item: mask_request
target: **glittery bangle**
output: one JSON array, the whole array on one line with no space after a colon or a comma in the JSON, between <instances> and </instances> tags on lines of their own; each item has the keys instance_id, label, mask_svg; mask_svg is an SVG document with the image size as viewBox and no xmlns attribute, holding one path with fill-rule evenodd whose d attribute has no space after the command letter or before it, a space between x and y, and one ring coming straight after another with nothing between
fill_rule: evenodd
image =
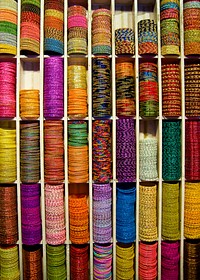
<instances>
[{"instance_id":1,"label":"glittery bangle","mask_svg":"<svg viewBox=\"0 0 200 280\"><path fill-rule=\"evenodd\" d=\"M3 118L14 118L16 115L16 87L15 82L16 70L16 66L15 62L9 61L1 61L0 64L0 93L1 91L0 100L0 105L1 103L0 110L0 117Z\"/></svg>"}]
</instances>

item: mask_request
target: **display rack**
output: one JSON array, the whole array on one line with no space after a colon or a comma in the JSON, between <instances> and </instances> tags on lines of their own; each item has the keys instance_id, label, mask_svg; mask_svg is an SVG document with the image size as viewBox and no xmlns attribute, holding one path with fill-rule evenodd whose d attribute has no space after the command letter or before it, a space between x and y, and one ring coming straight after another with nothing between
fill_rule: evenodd
<instances>
[{"instance_id":1,"label":"display rack","mask_svg":"<svg viewBox=\"0 0 200 280\"><path fill-rule=\"evenodd\" d=\"M89 212L89 230L90 234L89 249L89 271L90 279L93 280L93 236L92 203L92 124L94 119L92 112L92 62L94 55L92 55L92 12L99 8L103 8L110 9L112 17L112 54L110 54L112 75L112 114L111 118L112 124L112 173L113 179L111 180L112 188L112 240L113 248L112 279L116 279L116 246L117 242L116 235L116 190L117 186L116 165L116 124L117 120L116 109L116 77L115 68L116 62L127 61L133 62L135 66L135 87L136 109L135 123L136 127L136 229L135 252L135 279L139 279L139 186L141 181L139 177L139 141L146 129L150 131L153 126L158 142L158 178L155 183L157 184L157 215L158 237L157 241L158 243L158 275L157 279L161 280L161 246L162 236L161 232L162 226L162 185L163 181L162 174L162 126L163 122L166 118L162 116L162 86L161 67L163 64L177 62L180 66L181 88L181 105L182 109L180 118L173 118L181 120L181 164L182 172L180 180L180 230L181 234L180 241L180 279L184 280L184 198L185 176L185 102L184 64L187 59L184 55L183 3L182 0L180 2L180 35L181 51L180 56L162 56L161 49L160 8L160 0L123 0L64 0L64 53L63 57L64 61L64 154L65 179L64 182L65 194L66 252L67 279L70 279L70 254L69 215L68 200L69 194L82 192L88 194ZM43 279L47 279L46 262L45 200L44 159L44 140L43 136L44 132L43 98L44 86L44 59L50 56L44 53L44 0L41 0L40 25L40 55L31 55L21 54L20 49L20 27L21 1L18 0L18 12L17 55L13 57L9 55L0 55L0 60L5 59L11 59L16 61L17 70L16 83L16 118L8 121L14 122L16 127L17 159L17 179L15 183L17 187L18 223L18 233L19 263L21 275L19 279L23 279L22 235L21 220L20 161L20 105L19 93L21 89L32 88L40 90L40 115L39 119L40 131L40 141L41 203L42 231L42 238L41 245L43 249ZM76 185L68 182L68 122L70 119L67 113L67 92L68 88L67 79L67 66L74 63L86 65L87 69L88 118L84 119L88 122L89 167L89 180L87 184ZM159 113L158 117L150 120L141 118L139 112L139 63L144 61L153 61L157 63L158 67ZM67 55L67 7L73 5L82 5L87 8L88 30L88 51L87 55ZM157 22L158 36L158 55L142 56L138 55L138 23L140 19L154 18ZM135 32L135 55L115 56L115 29L126 27L133 28ZM1 120L5 123L9 120Z\"/></svg>"}]
</instances>

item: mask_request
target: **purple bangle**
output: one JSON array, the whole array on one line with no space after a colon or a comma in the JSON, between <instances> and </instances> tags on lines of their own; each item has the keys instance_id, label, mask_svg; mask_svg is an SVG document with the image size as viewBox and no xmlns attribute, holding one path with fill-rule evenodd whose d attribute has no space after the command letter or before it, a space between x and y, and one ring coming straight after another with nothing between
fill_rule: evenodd
<instances>
[{"instance_id":1,"label":"purple bangle","mask_svg":"<svg viewBox=\"0 0 200 280\"><path fill-rule=\"evenodd\" d=\"M112 190L110 184L93 184L93 238L94 242L101 243L101 244L105 243L109 243L111 241L112 231L112 223L111 206L111 202Z\"/></svg>"},{"instance_id":2,"label":"purple bangle","mask_svg":"<svg viewBox=\"0 0 200 280\"><path fill-rule=\"evenodd\" d=\"M63 58L59 57L50 57L45 59L44 64L44 117L47 119L61 119L64 115L64 65Z\"/></svg>"},{"instance_id":3,"label":"purple bangle","mask_svg":"<svg viewBox=\"0 0 200 280\"><path fill-rule=\"evenodd\" d=\"M42 238L41 215L40 210L40 185L38 184L21 184L21 204L22 232L22 240L23 244L28 245L34 245L40 243L40 242Z\"/></svg>"},{"instance_id":4,"label":"purple bangle","mask_svg":"<svg viewBox=\"0 0 200 280\"><path fill-rule=\"evenodd\" d=\"M118 182L134 182L136 178L136 152L135 131L135 127L134 120L132 119L118 119L117 122L117 140L116 138L117 152L116 156L117 158L117 176Z\"/></svg>"}]
</instances>

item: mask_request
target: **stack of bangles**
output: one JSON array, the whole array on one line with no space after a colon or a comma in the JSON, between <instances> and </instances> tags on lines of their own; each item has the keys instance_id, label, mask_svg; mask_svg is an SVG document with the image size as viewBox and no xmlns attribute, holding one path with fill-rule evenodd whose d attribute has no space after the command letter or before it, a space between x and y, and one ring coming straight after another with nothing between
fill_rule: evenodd
<instances>
[{"instance_id":1,"label":"stack of bangles","mask_svg":"<svg viewBox=\"0 0 200 280\"><path fill-rule=\"evenodd\" d=\"M19 260L19 258L18 253L19 255L18 245L9 245L11 246L1 247L0 248L0 260L1 258L0 264L1 280L6 280L11 279L16 280L20 280Z\"/></svg>"},{"instance_id":2,"label":"stack of bangles","mask_svg":"<svg viewBox=\"0 0 200 280\"><path fill-rule=\"evenodd\" d=\"M9 54L16 55L17 53L17 1L13 0L2 0L0 4L0 53L5 54Z\"/></svg>"},{"instance_id":3,"label":"stack of bangles","mask_svg":"<svg viewBox=\"0 0 200 280\"><path fill-rule=\"evenodd\" d=\"M98 9L93 12L92 17L92 53L95 54L103 54L110 55L112 50L111 45L111 14L110 10L104 9Z\"/></svg>"},{"instance_id":4,"label":"stack of bangles","mask_svg":"<svg viewBox=\"0 0 200 280\"><path fill-rule=\"evenodd\" d=\"M55 279L55 274L57 279L63 279L63 280L67 279L66 266L66 251L65 246L64 244L58 245L51 245L47 244L46 250L47 262L47 279L51 280Z\"/></svg>"},{"instance_id":5,"label":"stack of bangles","mask_svg":"<svg viewBox=\"0 0 200 280\"><path fill-rule=\"evenodd\" d=\"M64 179L64 149L63 128L63 122L61 121L45 121L44 124L44 179L46 183L62 183Z\"/></svg>"},{"instance_id":6,"label":"stack of bangles","mask_svg":"<svg viewBox=\"0 0 200 280\"><path fill-rule=\"evenodd\" d=\"M158 166L157 162L158 146L158 142L156 136L152 136L147 134L146 137L140 139L139 142L139 157L140 155L139 162L139 178L144 181L152 181L157 180L158 176Z\"/></svg>"},{"instance_id":7,"label":"stack of bangles","mask_svg":"<svg viewBox=\"0 0 200 280\"><path fill-rule=\"evenodd\" d=\"M163 280L174 279L180 279L179 276L179 260L180 262L179 245L180 247L179 241L174 242L170 242L162 241L161 244L161 272L162 278ZM185 278L183 279L187 279L189 278Z\"/></svg>"},{"instance_id":8,"label":"stack of bangles","mask_svg":"<svg viewBox=\"0 0 200 280\"><path fill-rule=\"evenodd\" d=\"M170 181L176 181L180 179L181 175L181 123L179 120L171 121L165 120L164 122L163 120L162 131L162 176L163 180Z\"/></svg>"},{"instance_id":9,"label":"stack of bangles","mask_svg":"<svg viewBox=\"0 0 200 280\"><path fill-rule=\"evenodd\" d=\"M64 115L64 61L62 57L54 56L56 57L51 57L45 58L44 63L44 115L45 119L61 119Z\"/></svg>"},{"instance_id":10,"label":"stack of bangles","mask_svg":"<svg viewBox=\"0 0 200 280\"><path fill-rule=\"evenodd\" d=\"M72 243L77 244L83 244L88 242L89 240L89 209L87 200L87 196L83 194L78 194L80 195L70 195L69 198L69 221L70 239Z\"/></svg>"},{"instance_id":11,"label":"stack of bangles","mask_svg":"<svg viewBox=\"0 0 200 280\"><path fill-rule=\"evenodd\" d=\"M63 184L57 185L52 185L46 184L45 187L45 213L46 235L46 242L51 245L57 245L64 244L66 236L65 217L64 196L64 186Z\"/></svg>"},{"instance_id":12,"label":"stack of bangles","mask_svg":"<svg viewBox=\"0 0 200 280\"><path fill-rule=\"evenodd\" d=\"M165 64L167 65L162 65L162 106L163 116L168 117L179 117L181 114L181 89L180 72L179 65L177 64Z\"/></svg>"},{"instance_id":13,"label":"stack of bangles","mask_svg":"<svg viewBox=\"0 0 200 280\"><path fill-rule=\"evenodd\" d=\"M185 176L186 180L200 180L200 129L200 124L199 120L188 120L188 118L185 122Z\"/></svg>"},{"instance_id":14,"label":"stack of bangles","mask_svg":"<svg viewBox=\"0 0 200 280\"><path fill-rule=\"evenodd\" d=\"M183 8L184 24L184 52L186 56L189 55L200 55L200 1L198 0L193 1L195 0L187 1L189 0L184 0Z\"/></svg>"},{"instance_id":15,"label":"stack of bangles","mask_svg":"<svg viewBox=\"0 0 200 280\"><path fill-rule=\"evenodd\" d=\"M10 128L1 128L0 126L0 151L1 149L0 158L0 183L14 183L17 178L16 157L16 129Z\"/></svg>"},{"instance_id":16,"label":"stack of bangles","mask_svg":"<svg viewBox=\"0 0 200 280\"><path fill-rule=\"evenodd\" d=\"M22 222L22 240L23 244L28 245L34 245L39 244L42 238L42 231L40 203L40 185L38 184L21 184L21 208L22 218L21 216Z\"/></svg>"},{"instance_id":17,"label":"stack of bangles","mask_svg":"<svg viewBox=\"0 0 200 280\"><path fill-rule=\"evenodd\" d=\"M42 247L41 245L29 246L23 245L22 249L23 265L23 279L26 280L34 279L41 280L43 279L42 270Z\"/></svg>"},{"instance_id":18,"label":"stack of bangles","mask_svg":"<svg viewBox=\"0 0 200 280\"><path fill-rule=\"evenodd\" d=\"M180 199L179 182L163 182L162 189L162 229L161 233L164 240L176 240L180 239Z\"/></svg>"},{"instance_id":19,"label":"stack of bangles","mask_svg":"<svg viewBox=\"0 0 200 280\"><path fill-rule=\"evenodd\" d=\"M68 40L67 44L68 50L68 54L77 54L75 53L83 54L87 54L87 29L88 27L86 13L86 9L82 6L76 5L68 8L68 20L67 18L68 26Z\"/></svg>"},{"instance_id":20,"label":"stack of bangles","mask_svg":"<svg viewBox=\"0 0 200 280\"><path fill-rule=\"evenodd\" d=\"M105 279L110 280L114 279L112 277L112 255L113 251L112 244L108 244L102 245L98 244L94 244L93 251L94 269L93 268L94 278L92 279L96 280Z\"/></svg>"},{"instance_id":21,"label":"stack of bangles","mask_svg":"<svg viewBox=\"0 0 200 280\"><path fill-rule=\"evenodd\" d=\"M100 56L98 57L94 57L93 60L93 66L92 89L93 117L96 118L109 118L111 115L111 81L111 65L110 58L105 56Z\"/></svg>"},{"instance_id":22,"label":"stack of bangles","mask_svg":"<svg viewBox=\"0 0 200 280\"><path fill-rule=\"evenodd\" d=\"M135 51L135 34L132 28L120 28L115 30L115 51L116 55L125 54L127 54L134 55Z\"/></svg>"},{"instance_id":23,"label":"stack of bangles","mask_svg":"<svg viewBox=\"0 0 200 280\"><path fill-rule=\"evenodd\" d=\"M146 19L145 20L141 20L138 24L138 37L139 51L138 49L139 55L148 54L155 54L155 56L158 52L158 46L157 29L157 25L154 20Z\"/></svg>"},{"instance_id":24,"label":"stack of bangles","mask_svg":"<svg viewBox=\"0 0 200 280\"><path fill-rule=\"evenodd\" d=\"M0 244L14 244L17 242L18 238L18 233L17 212L17 190L16 185L1 185L0 190L0 198L1 196L0 205Z\"/></svg>"},{"instance_id":25,"label":"stack of bangles","mask_svg":"<svg viewBox=\"0 0 200 280\"><path fill-rule=\"evenodd\" d=\"M139 99L140 107L139 109L141 118L142 117L157 117L159 113L159 104L158 87L157 66L155 63L145 62L140 64L139 71L139 87L140 87L139 91L140 95Z\"/></svg>"},{"instance_id":26,"label":"stack of bangles","mask_svg":"<svg viewBox=\"0 0 200 280\"><path fill-rule=\"evenodd\" d=\"M136 112L135 101L135 81L134 76L135 78L134 71L134 66L132 62L123 62L119 63L116 63L116 91L117 99L116 103L117 107L117 116L120 117L131 117L135 116Z\"/></svg>"},{"instance_id":27,"label":"stack of bangles","mask_svg":"<svg viewBox=\"0 0 200 280\"><path fill-rule=\"evenodd\" d=\"M117 178L118 182L134 182L136 178L136 151L135 122L132 118L128 119L123 118L125 119L118 119L116 123L116 133L117 131L116 140L116 145L117 151L116 149L117 171Z\"/></svg>"},{"instance_id":28,"label":"stack of bangles","mask_svg":"<svg viewBox=\"0 0 200 280\"><path fill-rule=\"evenodd\" d=\"M198 63L194 64L186 64L185 67L185 111L186 117L199 117L200 115L200 64Z\"/></svg>"},{"instance_id":29,"label":"stack of bangles","mask_svg":"<svg viewBox=\"0 0 200 280\"><path fill-rule=\"evenodd\" d=\"M40 179L40 131L39 122L35 121L36 122L20 122L20 176L21 182L26 183L35 183L39 181Z\"/></svg>"},{"instance_id":30,"label":"stack of bangles","mask_svg":"<svg viewBox=\"0 0 200 280\"><path fill-rule=\"evenodd\" d=\"M38 54L40 53L40 0L22 0L21 3L21 23L20 28L21 26L20 35L20 50L23 51Z\"/></svg>"},{"instance_id":31,"label":"stack of bangles","mask_svg":"<svg viewBox=\"0 0 200 280\"><path fill-rule=\"evenodd\" d=\"M116 265L117 263L116 271L117 279L134 279L134 273L135 275L134 266L134 256L135 258L134 249L134 243L123 246L123 244L117 244L116 247Z\"/></svg>"},{"instance_id":32,"label":"stack of bangles","mask_svg":"<svg viewBox=\"0 0 200 280\"><path fill-rule=\"evenodd\" d=\"M184 246L184 275L185 279L190 280L196 280L200 279L200 268L199 270L200 264L200 241L198 240L185 239Z\"/></svg>"},{"instance_id":33,"label":"stack of bangles","mask_svg":"<svg viewBox=\"0 0 200 280\"><path fill-rule=\"evenodd\" d=\"M93 158L93 179L95 183L107 183L112 178L111 165L111 138L112 140L111 133L111 121L109 120L95 120L93 123L93 148L92 152Z\"/></svg>"},{"instance_id":34,"label":"stack of bangles","mask_svg":"<svg viewBox=\"0 0 200 280\"><path fill-rule=\"evenodd\" d=\"M64 53L64 0L50 1L52 0L45 0L44 3L44 51L47 52L55 52L55 53L63 55Z\"/></svg>"},{"instance_id":35,"label":"stack of bangles","mask_svg":"<svg viewBox=\"0 0 200 280\"><path fill-rule=\"evenodd\" d=\"M28 119L35 119L39 118L40 112L39 94L39 90L33 89L27 90L23 89L25 90L20 90L20 117L25 120Z\"/></svg>"},{"instance_id":36,"label":"stack of bangles","mask_svg":"<svg viewBox=\"0 0 200 280\"><path fill-rule=\"evenodd\" d=\"M118 242L126 244L134 242L136 237L136 232L135 213L136 193L136 189L133 184L127 185L123 183L124 184L118 184L117 188L117 192L116 213L116 238Z\"/></svg>"},{"instance_id":37,"label":"stack of bangles","mask_svg":"<svg viewBox=\"0 0 200 280\"><path fill-rule=\"evenodd\" d=\"M68 170L69 182L72 183L85 183L88 181L89 177L89 165L88 144L87 121L69 121L68 124L68 130L69 134L68 139Z\"/></svg>"},{"instance_id":38,"label":"stack of bangles","mask_svg":"<svg viewBox=\"0 0 200 280\"><path fill-rule=\"evenodd\" d=\"M162 55L179 55L180 53L180 37L179 24L179 20L180 0L161 0L161 12L160 16L161 22L161 51Z\"/></svg>"},{"instance_id":39,"label":"stack of bangles","mask_svg":"<svg viewBox=\"0 0 200 280\"><path fill-rule=\"evenodd\" d=\"M158 243L156 242L140 242L139 245L139 279L144 280L153 280L157 279L157 274L158 274L157 270L158 266L157 255Z\"/></svg>"},{"instance_id":40,"label":"stack of bangles","mask_svg":"<svg viewBox=\"0 0 200 280\"><path fill-rule=\"evenodd\" d=\"M111 211L112 193L112 189L109 183L107 184L93 184L93 208L93 238L94 242L99 243L107 243L111 242L112 232L112 216Z\"/></svg>"},{"instance_id":41,"label":"stack of bangles","mask_svg":"<svg viewBox=\"0 0 200 280\"><path fill-rule=\"evenodd\" d=\"M88 272L89 266L88 268L89 254L89 248L88 244L80 245L82 246L71 244L70 247L70 279L83 280L87 280L89 279ZM63 278L61 279L65 279L67 278Z\"/></svg>"},{"instance_id":42,"label":"stack of bangles","mask_svg":"<svg viewBox=\"0 0 200 280\"><path fill-rule=\"evenodd\" d=\"M185 185L185 193L184 214L184 237L190 239L200 239L200 183L198 182L186 182Z\"/></svg>"},{"instance_id":43,"label":"stack of bangles","mask_svg":"<svg viewBox=\"0 0 200 280\"><path fill-rule=\"evenodd\" d=\"M0 105L1 103L0 110L0 118L14 118L16 115L16 62L14 61L5 61L3 59L0 63Z\"/></svg>"},{"instance_id":44,"label":"stack of bangles","mask_svg":"<svg viewBox=\"0 0 200 280\"><path fill-rule=\"evenodd\" d=\"M82 118L87 117L88 113L87 98L87 71L85 66L83 65L69 65L68 68L68 116L71 118Z\"/></svg>"},{"instance_id":45,"label":"stack of bangles","mask_svg":"<svg viewBox=\"0 0 200 280\"><path fill-rule=\"evenodd\" d=\"M157 221L157 186L152 184L153 185L150 185L140 184L139 189L139 236L142 241L151 242L156 240L158 236Z\"/></svg>"}]
</instances>

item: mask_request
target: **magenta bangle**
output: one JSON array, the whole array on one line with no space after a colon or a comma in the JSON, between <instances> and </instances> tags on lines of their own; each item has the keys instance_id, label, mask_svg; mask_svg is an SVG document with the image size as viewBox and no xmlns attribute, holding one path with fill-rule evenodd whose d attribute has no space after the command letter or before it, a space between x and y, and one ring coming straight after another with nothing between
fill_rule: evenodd
<instances>
[{"instance_id":1,"label":"magenta bangle","mask_svg":"<svg viewBox=\"0 0 200 280\"><path fill-rule=\"evenodd\" d=\"M170 279L177 280L179 279L179 262L180 258L179 251L179 241L174 242L170 242L164 241L161 244L161 270L162 280L166 280Z\"/></svg>"},{"instance_id":2,"label":"magenta bangle","mask_svg":"<svg viewBox=\"0 0 200 280\"><path fill-rule=\"evenodd\" d=\"M77 27L82 27L86 29L87 29L87 21L86 17L79 15L75 15L77 16L69 16L68 19L68 28Z\"/></svg>"},{"instance_id":3,"label":"magenta bangle","mask_svg":"<svg viewBox=\"0 0 200 280\"><path fill-rule=\"evenodd\" d=\"M0 118L14 118L16 115L16 65L15 61L0 61Z\"/></svg>"}]
</instances>

